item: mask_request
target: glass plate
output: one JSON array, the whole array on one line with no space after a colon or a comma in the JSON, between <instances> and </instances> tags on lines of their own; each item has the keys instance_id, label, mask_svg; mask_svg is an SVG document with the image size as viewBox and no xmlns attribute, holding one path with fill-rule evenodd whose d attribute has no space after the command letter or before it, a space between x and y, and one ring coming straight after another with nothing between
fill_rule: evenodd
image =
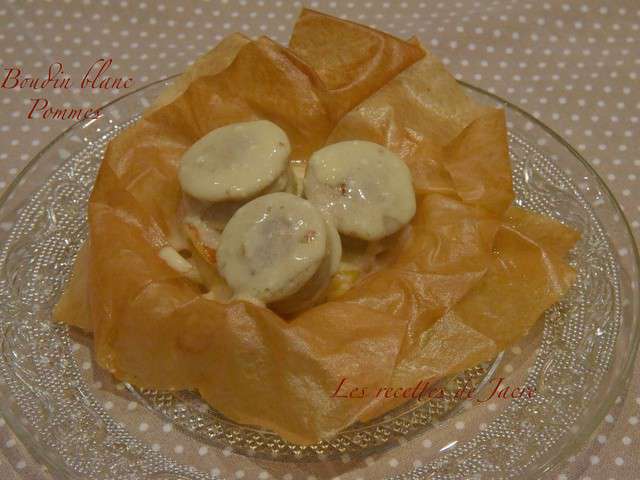
<instances>
[{"instance_id":1,"label":"glass plate","mask_svg":"<svg viewBox=\"0 0 640 480\"><path fill-rule=\"evenodd\" d=\"M625 218L608 188L584 159L559 136L519 108L491 94L464 83L467 92L482 102L506 109L517 204L551 216L579 230L583 237L569 257L579 276L575 286L561 302L550 309L532 333L519 344L500 354L492 363L477 366L443 382L444 396L409 404L367 424L359 424L325 442L305 448L291 445L269 432L229 421L188 392L141 391L117 382L93 362L90 337L51 322L51 310L63 288L77 252L86 235L86 204L106 143L135 120L171 79L152 84L108 104L103 117L74 125L46 147L28 165L0 199L0 405L8 423L32 453L59 478L186 480L221 478L282 478L286 480L340 478L446 479L536 477L578 449L603 418L616 396L626 388L638 345L638 253ZM504 385L534 389L536 395L464 401L454 394L464 384L477 389L476 399L488 398L501 377Z\"/></svg>"}]
</instances>

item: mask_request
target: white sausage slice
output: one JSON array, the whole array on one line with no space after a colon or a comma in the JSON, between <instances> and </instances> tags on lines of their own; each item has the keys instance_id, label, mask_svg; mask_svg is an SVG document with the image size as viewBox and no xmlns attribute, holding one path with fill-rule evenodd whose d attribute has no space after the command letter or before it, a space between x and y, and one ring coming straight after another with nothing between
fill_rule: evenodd
<instances>
[{"instance_id":1,"label":"white sausage slice","mask_svg":"<svg viewBox=\"0 0 640 480\"><path fill-rule=\"evenodd\" d=\"M380 145L365 141L346 141L327 146L311 155L305 176L304 185L305 196L320 209L331 217L340 233L369 241L377 240L394 233L411 220L416 210L415 194L413 189L410 171L404 162L392 152Z\"/></svg>"},{"instance_id":2,"label":"white sausage slice","mask_svg":"<svg viewBox=\"0 0 640 480\"><path fill-rule=\"evenodd\" d=\"M178 214L183 225L183 229L186 236L197 251L211 265L216 264L216 251L218 247L221 234L227 222L235 212L244 203L231 201L214 203L198 200L188 195L183 194ZM291 167L287 167L284 173L262 193L272 193L282 191L295 192L297 188L293 171Z\"/></svg>"},{"instance_id":3,"label":"white sausage slice","mask_svg":"<svg viewBox=\"0 0 640 480\"><path fill-rule=\"evenodd\" d=\"M257 121L231 124L212 131L200 139L181 157L178 176L183 191L197 199L210 202L237 201L249 199L266 189L280 178L285 172L288 164L287 159L291 149L286 133L279 127L270 121L261 120Z\"/></svg>"},{"instance_id":4,"label":"white sausage slice","mask_svg":"<svg viewBox=\"0 0 640 480\"><path fill-rule=\"evenodd\" d=\"M327 248L324 259L314 274L298 291L284 299L271 304L271 308L283 314L291 314L313 306L325 299L333 275L338 271L342 254L342 248L341 239L338 232L331 222L325 219L325 225L327 229Z\"/></svg>"},{"instance_id":5,"label":"white sausage slice","mask_svg":"<svg viewBox=\"0 0 640 480\"><path fill-rule=\"evenodd\" d=\"M254 299L259 302L268 303L284 299L301 289L314 275L322 263L327 253L327 229L323 214L308 201L288 193L274 193L257 198L239 208L227 224L222 234L217 254L218 270L234 291L236 298Z\"/></svg>"}]
</instances>

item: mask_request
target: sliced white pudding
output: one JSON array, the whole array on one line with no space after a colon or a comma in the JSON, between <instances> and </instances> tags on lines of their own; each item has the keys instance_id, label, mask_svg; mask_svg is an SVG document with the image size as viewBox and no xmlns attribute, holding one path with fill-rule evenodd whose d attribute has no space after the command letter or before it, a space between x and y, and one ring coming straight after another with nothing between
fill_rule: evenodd
<instances>
[{"instance_id":1,"label":"sliced white pudding","mask_svg":"<svg viewBox=\"0 0 640 480\"><path fill-rule=\"evenodd\" d=\"M287 158L290 151L290 144L285 132L272 122L261 120L233 124L214 130L195 143L183 156L180 163L178 175L183 194L179 213L186 237L190 240L196 251L210 264L214 264L221 233L228 220L242 204L258 195L283 191L296 191L296 180Z\"/></svg>"},{"instance_id":2,"label":"sliced white pudding","mask_svg":"<svg viewBox=\"0 0 640 480\"><path fill-rule=\"evenodd\" d=\"M184 153L180 161L178 176L181 187L185 193L198 200L209 202L241 201L250 199L265 191L286 173L291 146L286 133L274 123L266 120L231 124L214 130L200 139Z\"/></svg>"},{"instance_id":3,"label":"sliced white pudding","mask_svg":"<svg viewBox=\"0 0 640 480\"><path fill-rule=\"evenodd\" d=\"M320 299L338 265L340 256L340 238L326 221L321 212L308 201L289 193L272 193L253 200L239 208L226 225L221 237L217 255L218 270L235 293L235 297L261 304L273 304L276 310L288 313L311 305Z\"/></svg>"},{"instance_id":4,"label":"sliced white pudding","mask_svg":"<svg viewBox=\"0 0 640 480\"><path fill-rule=\"evenodd\" d=\"M341 239L337 230L330 221L325 219L325 224L327 231L327 244L324 259L314 274L297 292L281 300L271 304L271 307L278 312L284 314L291 314L310 307L321 302L326 298L332 277L336 274L340 266L342 251Z\"/></svg>"},{"instance_id":5,"label":"sliced white pudding","mask_svg":"<svg viewBox=\"0 0 640 480\"><path fill-rule=\"evenodd\" d=\"M396 232L411 220L417 209L410 171L404 162L395 154L381 145L365 141L346 141L327 146L315 152L311 157L305 174L304 185L305 196L315 205L329 216L342 234L369 241L378 240Z\"/></svg>"}]
</instances>

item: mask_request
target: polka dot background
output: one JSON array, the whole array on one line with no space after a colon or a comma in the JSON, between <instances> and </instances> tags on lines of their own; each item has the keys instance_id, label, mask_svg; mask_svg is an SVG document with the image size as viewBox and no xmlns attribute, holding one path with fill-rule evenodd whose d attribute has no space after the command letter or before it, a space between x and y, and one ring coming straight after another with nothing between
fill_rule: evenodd
<instances>
[{"instance_id":1,"label":"polka dot background","mask_svg":"<svg viewBox=\"0 0 640 480\"><path fill-rule=\"evenodd\" d=\"M552 127L578 149L608 183L621 204L636 236L640 233L640 158L637 140L640 134L640 4L635 0L603 2L592 0L562 0L332 1L311 1L304 5L370 25L406 37L416 34L459 77L509 99ZM285 44L302 3L279 0L225 0L208 2L79 0L48 2L7 0L0 7L0 60L3 77L10 66L20 68L24 75L44 77L51 62L63 62L64 71L76 82L73 88L36 92L30 89L0 89L0 190L10 183L25 163L72 122L26 118L33 98L45 94L53 107L97 107L127 92L120 90L79 90L77 83L89 66L102 56L114 58L108 75L134 78L133 89L181 70L226 35L237 30L251 36L265 34ZM565 462L547 478L568 479L640 479L640 376L637 371L627 396L620 398L583 451ZM0 479L46 479L52 477L31 458L0 417ZM164 444L154 443L152 449L172 453L174 457L190 454L206 457L213 449L202 446L193 453L176 438L171 424L137 422L140 436L156 431L166 436ZM104 400L104 409L122 408L134 420L141 410L135 400ZM387 461L391 470L420 465L420 452L413 452L411 458L390 456ZM269 472L237 470L228 475L232 478L271 478ZM420 448L436 448L430 438L424 438ZM454 427L462 431L469 426L459 419Z\"/></svg>"}]
</instances>

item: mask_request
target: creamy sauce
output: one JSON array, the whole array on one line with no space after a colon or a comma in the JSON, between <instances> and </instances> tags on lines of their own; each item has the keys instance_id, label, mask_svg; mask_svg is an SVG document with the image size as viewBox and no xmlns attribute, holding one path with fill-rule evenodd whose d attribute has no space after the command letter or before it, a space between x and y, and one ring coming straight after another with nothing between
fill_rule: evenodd
<instances>
[{"instance_id":1,"label":"creamy sauce","mask_svg":"<svg viewBox=\"0 0 640 480\"><path fill-rule=\"evenodd\" d=\"M369 241L377 240L394 233L411 220L416 210L415 195L412 184L410 171L404 162L391 151L375 143L363 141L347 141L334 144L317 151L311 156L304 180L304 188L305 196L320 209L331 217L340 233Z\"/></svg>"},{"instance_id":2,"label":"creamy sauce","mask_svg":"<svg viewBox=\"0 0 640 480\"><path fill-rule=\"evenodd\" d=\"M257 198L241 207L227 224L222 234L218 255L218 269L238 298L253 298L258 302L269 303L283 299L297 292L313 277L328 253L328 244L336 241L328 239L327 226L321 213L310 202L288 193L274 193Z\"/></svg>"},{"instance_id":3,"label":"creamy sauce","mask_svg":"<svg viewBox=\"0 0 640 480\"><path fill-rule=\"evenodd\" d=\"M335 274L338 271L342 255L342 242L338 231L331 221L329 219L325 219L327 228L329 247L329 252L328 254L330 263L330 267L329 271L331 275Z\"/></svg>"},{"instance_id":4,"label":"creamy sauce","mask_svg":"<svg viewBox=\"0 0 640 480\"><path fill-rule=\"evenodd\" d=\"M293 187L291 192L299 196L303 196L304 184L304 179L306 168L306 162L294 160L290 162L290 169L293 175Z\"/></svg>"},{"instance_id":5,"label":"creamy sauce","mask_svg":"<svg viewBox=\"0 0 640 480\"><path fill-rule=\"evenodd\" d=\"M287 159L291 149L286 133L274 123L264 120L231 124L212 131L196 142L181 158L178 175L182 191L197 199L210 202L234 201L250 199L266 189L280 178L286 171L288 163Z\"/></svg>"},{"instance_id":6,"label":"creamy sauce","mask_svg":"<svg viewBox=\"0 0 640 480\"><path fill-rule=\"evenodd\" d=\"M179 273L194 281L201 283L202 281L197 269L177 251L173 247L165 246L159 251L159 257L166 262L167 265Z\"/></svg>"},{"instance_id":7,"label":"creamy sauce","mask_svg":"<svg viewBox=\"0 0 640 480\"><path fill-rule=\"evenodd\" d=\"M280 192L296 193L296 180L292 169L289 165L280 177L271 185L264 191L259 194L264 194Z\"/></svg>"}]
</instances>

